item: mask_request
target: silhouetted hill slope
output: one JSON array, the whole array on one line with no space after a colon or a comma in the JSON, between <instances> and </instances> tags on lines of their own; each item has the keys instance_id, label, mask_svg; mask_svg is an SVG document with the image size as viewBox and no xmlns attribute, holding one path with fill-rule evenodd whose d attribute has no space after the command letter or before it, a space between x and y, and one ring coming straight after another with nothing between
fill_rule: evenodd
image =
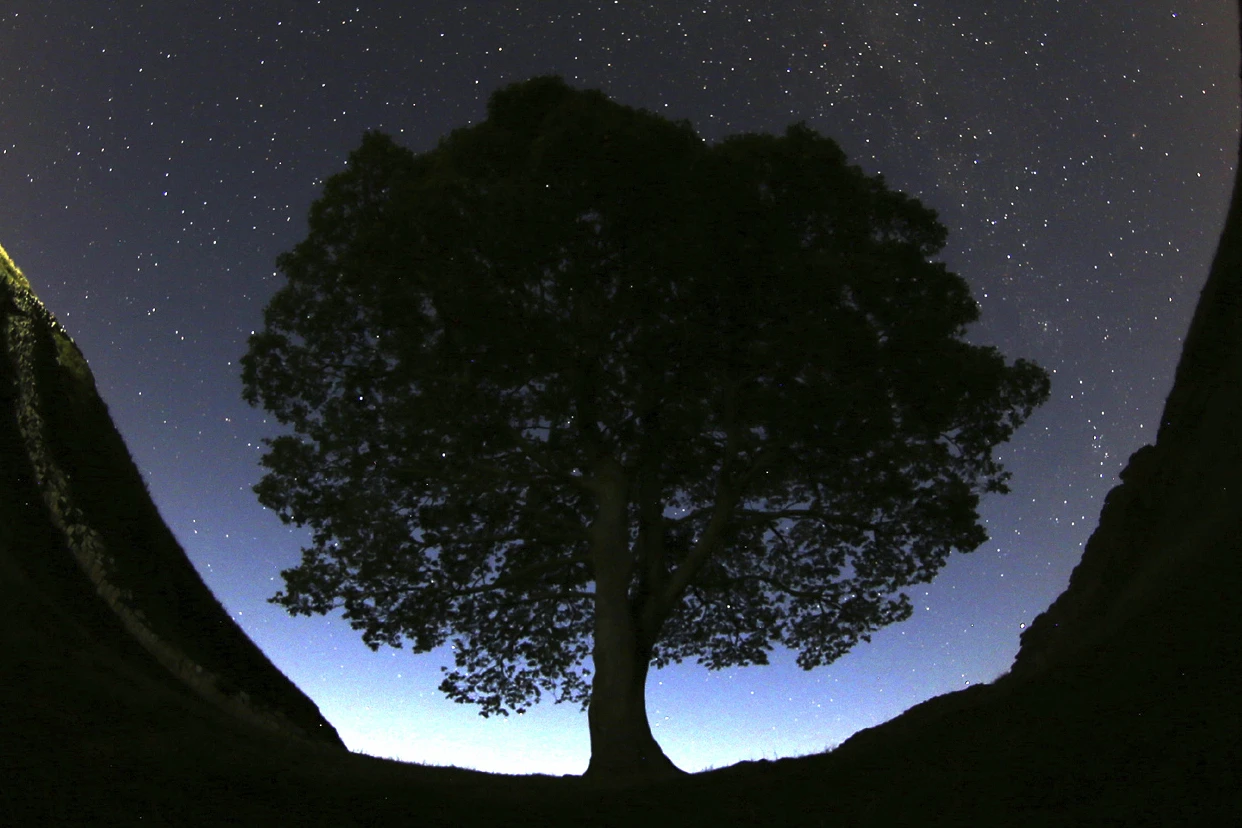
<instances>
[{"instance_id":1,"label":"silhouetted hill slope","mask_svg":"<svg viewBox=\"0 0 1242 828\"><path fill-rule=\"evenodd\" d=\"M341 748L340 739L311 701L268 661L212 596L161 519L95 388L91 373L76 346L34 296L22 274L0 248L0 512L0 582L6 602L4 691L25 696L5 706L6 741L12 737L13 723L38 719L37 705L52 704L55 715L66 715L63 702L50 693L30 693L31 684L14 688L13 679L42 680L39 665L59 669L87 663L113 671L167 703L176 696L205 701L229 717L257 726Z\"/></svg>"},{"instance_id":2,"label":"silhouetted hill slope","mask_svg":"<svg viewBox=\"0 0 1242 828\"><path fill-rule=\"evenodd\" d=\"M1201 568L1213 566L1213 549L1225 554L1230 543L1238 544L1242 522L1242 196L1235 185L1233 200L1213 266L1201 294L1162 419L1156 444L1137 451L1121 474L1122 482L1106 499L1099 526L1087 544L1082 561L1072 574L1069 588L1024 633L1014 672L1021 674L1047 667L1071 652L1110 635L1150 601L1188 581L1212 591L1182 610L1194 616L1197 607L1210 605L1229 581L1210 584Z\"/></svg>"},{"instance_id":3,"label":"silhouetted hill slope","mask_svg":"<svg viewBox=\"0 0 1242 828\"><path fill-rule=\"evenodd\" d=\"M406 765L347 754L313 705L273 668L216 603L158 517L77 351L4 256L0 302L0 580L6 610L0 628L0 824L309 825L860 825L887 824L1022 825L1234 825L1242 815L1242 713L1239 709L1242 565L1242 194L1236 186L1221 245L1195 315L1156 441L1130 458L1065 593L1027 630L1012 671L995 682L931 700L821 756L740 765L649 787L605 790L571 779L512 777Z\"/></svg>"}]
</instances>

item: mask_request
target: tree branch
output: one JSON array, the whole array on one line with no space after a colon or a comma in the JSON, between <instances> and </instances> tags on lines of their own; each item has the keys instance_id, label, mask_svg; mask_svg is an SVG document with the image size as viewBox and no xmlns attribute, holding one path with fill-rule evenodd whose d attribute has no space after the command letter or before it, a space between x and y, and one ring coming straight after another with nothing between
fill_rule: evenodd
<instances>
[{"instance_id":1,"label":"tree branch","mask_svg":"<svg viewBox=\"0 0 1242 828\"><path fill-rule=\"evenodd\" d=\"M782 452L789 447L786 441L778 441L765 446L755 458L737 481L736 487L740 494L752 482L759 473L769 467Z\"/></svg>"},{"instance_id":2,"label":"tree branch","mask_svg":"<svg viewBox=\"0 0 1242 828\"><path fill-rule=\"evenodd\" d=\"M553 593L547 593L500 602L499 606L505 608L553 600L594 600L596 596L592 593L568 591Z\"/></svg>"},{"instance_id":3,"label":"tree branch","mask_svg":"<svg viewBox=\"0 0 1242 828\"><path fill-rule=\"evenodd\" d=\"M638 569L644 597L659 596L664 587L667 576L665 569L664 520L662 506L659 495L659 482L655 470L643 469L637 493L639 513Z\"/></svg>"},{"instance_id":4,"label":"tree branch","mask_svg":"<svg viewBox=\"0 0 1242 828\"><path fill-rule=\"evenodd\" d=\"M739 383L735 381L726 389L724 404L724 426L726 434L726 444L724 458L718 475L715 496L707 526L684 560L668 579L660 597L661 610L666 613L678 602L687 587L697 576L719 544L731 513L740 498L742 486L735 486L730 483L731 472L739 452L740 438L737 420L737 399L740 392Z\"/></svg>"},{"instance_id":5,"label":"tree branch","mask_svg":"<svg viewBox=\"0 0 1242 828\"><path fill-rule=\"evenodd\" d=\"M826 593L824 589L801 590L793 587L783 581L771 576L750 574L726 576L722 578L726 585L742 581L756 581L767 584L795 598L804 599L822 599ZM700 583L695 583L696 588L709 589Z\"/></svg>"},{"instance_id":6,"label":"tree branch","mask_svg":"<svg viewBox=\"0 0 1242 828\"><path fill-rule=\"evenodd\" d=\"M686 514L679 517L665 517L664 520L672 525L679 526L683 524L694 520L711 513L713 507L709 506L705 506L700 508L689 511Z\"/></svg>"},{"instance_id":7,"label":"tree branch","mask_svg":"<svg viewBox=\"0 0 1242 828\"><path fill-rule=\"evenodd\" d=\"M795 519L815 518L829 524L841 525L863 530L875 528L875 523L870 521L854 519L844 515L836 514L829 514L819 509L794 509L756 510L743 508L737 511L738 519L748 522L764 522L788 518Z\"/></svg>"},{"instance_id":8,"label":"tree branch","mask_svg":"<svg viewBox=\"0 0 1242 828\"><path fill-rule=\"evenodd\" d=\"M501 590L520 585L539 573L562 568L578 563L589 563L589 555L580 555L560 560L539 562L511 572L504 573L493 581L489 583L470 587L462 587L451 590L451 596L457 597L497 590Z\"/></svg>"},{"instance_id":9,"label":"tree branch","mask_svg":"<svg viewBox=\"0 0 1242 828\"><path fill-rule=\"evenodd\" d=\"M546 532L538 538L538 542L558 541L569 543L588 541L590 537L585 526L580 524L542 516L538 519L545 521L565 531L560 533ZM484 544L492 546L508 542L523 541L530 540L530 533L492 535L484 536L474 535L459 543L463 546ZM427 546L438 546L442 544L427 544Z\"/></svg>"},{"instance_id":10,"label":"tree branch","mask_svg":"<svg viewBox=\"0 0 1242 828\"><path fill-rule=\"evenodd\" d=\"M567 477L572 483L579 483L580 479L558 467L549 459L544 459L537 456L535 452L530 449L530 441L522 435L509 423L505 422L500 428L511 438L515 450L552 479L564 482Z\"/></svg>"}]
</instances>

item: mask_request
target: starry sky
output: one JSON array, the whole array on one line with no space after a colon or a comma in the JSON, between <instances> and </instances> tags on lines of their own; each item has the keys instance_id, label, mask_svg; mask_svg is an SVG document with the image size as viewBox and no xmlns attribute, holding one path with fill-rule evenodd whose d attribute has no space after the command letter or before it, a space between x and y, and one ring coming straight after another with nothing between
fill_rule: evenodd
<instances>
[{"instance_id":1,"label":"starry sky","mask_svg":"<svg viewBox=\"0 0 1242 828\"><path fill-rule=\"evenodd\" d=\"M0 240L81 348L161 511L207 583L240 626L319 706L351 749L382 757L511 773L581 773L590 757L586 718L576 707L543 705L522 716L485 719L437 692L446 652L370 651L339 618L292 618L265 600L283 586L279 573L297 562L304 535L256 503L261 438L279 433L274 422L241 401L238 361L269 297L281 286L274 259L305 236L308 206L368 129L381 129L415 151L429 150L448 130L481 120L491 91L542 73L693 125L708 141L741 132L778 132L798 120L839 141L853 162L936 208L951 234L942 258L968 281L983 313L969 338L1036 361L1052 372L1053 397L1000 453L1014 475L1011 494L982 504L990 541L970 555L956 555L934 583L911 591L917 613L830 666L804 673L781 651L770 666L710 672L693 662L651 673L647 706L655 734L672 760L688 771L821 751L934 695L993 679L1010 667L1022 629L1063 590L1118 473L1132 452L1153 439L1181 346L1225 216L1238 145L1238 23L1231 0L841 0L837 2L494 2L7 0L0 9Z\"/></svg>"}]
</instances>

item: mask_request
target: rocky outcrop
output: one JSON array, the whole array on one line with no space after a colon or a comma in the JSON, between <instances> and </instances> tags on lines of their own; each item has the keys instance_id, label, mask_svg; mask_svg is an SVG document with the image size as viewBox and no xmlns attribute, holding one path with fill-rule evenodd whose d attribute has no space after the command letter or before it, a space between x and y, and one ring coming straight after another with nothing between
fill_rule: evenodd
<instances>
[{"instance_id":1,"label":"rocky outcrop","mask_svg":"<svg viewBox=\"0 0 1242 828\"><path fill-rule=\"evenodd\" d=\"M1169 610L1171 625L1196 617L1217 601L1237 602L1223 591L1230 575L1215 568L1227 560L1242 558L1242 194L1236 183L1232 202L1214 262L1196 309L1154 445L1136 451L1121 474L1122 483L1107 495L1097 530L1092 534L1066 591L1024 632L1012 673L1029 676L1101 644L1133 618L1180 589L1196 585L1200 596L1193 604ZM1227 580L1209 581L1209 571Z\"/></svg>"},{"instance_id":2,"label":"rocky outcrop","mask_svg":"<svg viewBox=\"0 0 1242 828\"><path fill-rule=\"evenodd\" d=\"M132 640L179 682L207 703L235 718L266 730L343 748L340 738L310 700L277 670L234 623L208 590L159 516L97 392L90 369L75 343L38 299L19 269L0 247L0 410L3 495L7 506L0 535L0 554L11 590L30 590L73 574L62 566L66 557L76 563L76 573ZM95 612L80 596L74 604L43 608L47 611L82 616Z\"/></svg>"}]
</instances>

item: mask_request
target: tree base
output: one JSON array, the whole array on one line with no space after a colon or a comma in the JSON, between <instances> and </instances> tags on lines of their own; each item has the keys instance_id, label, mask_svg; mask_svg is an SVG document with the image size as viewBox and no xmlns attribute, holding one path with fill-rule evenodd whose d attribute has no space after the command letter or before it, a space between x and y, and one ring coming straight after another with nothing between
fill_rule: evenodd
<instances>
[{"instance_id":1,"label":"tree base","mask_svg":"<svg viewBox=\"0 0 1242 828\"><path fill-rule=\"evenodd\" d=\"M623 761L603 761L593 756L587 769L580 777L589 783L611 786L626 786L653 783L682 778L690 774L672 763L656 745L658 756L654 756L647 760Z\"/></svg>"}]
</instances>

